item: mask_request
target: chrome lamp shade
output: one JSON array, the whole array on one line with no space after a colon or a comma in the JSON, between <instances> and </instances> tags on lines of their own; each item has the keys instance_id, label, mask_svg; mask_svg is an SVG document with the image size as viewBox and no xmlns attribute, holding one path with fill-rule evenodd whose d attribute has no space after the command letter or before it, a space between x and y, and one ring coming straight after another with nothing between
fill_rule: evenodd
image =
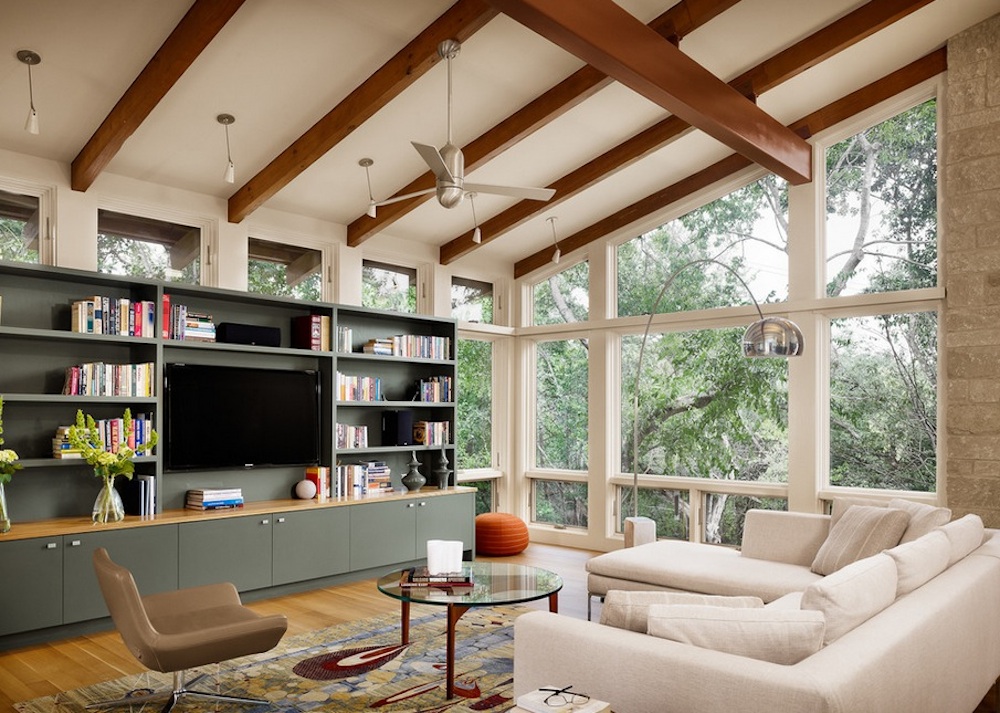
<instances>
[{"instance_id":1,"label":"chrome lamp shade","mask_svg":"<svg viewBox=\"0 0 1000 713\"><path fill-rule=\"evenodd\" d=\"M775 357L784 358L801 355L804 344L803 335L799 327L789 319L781 317L769 317L760 319L749 326L746 330L743 337L743 353L745 357Z\"/></svg>"}]
</instances>

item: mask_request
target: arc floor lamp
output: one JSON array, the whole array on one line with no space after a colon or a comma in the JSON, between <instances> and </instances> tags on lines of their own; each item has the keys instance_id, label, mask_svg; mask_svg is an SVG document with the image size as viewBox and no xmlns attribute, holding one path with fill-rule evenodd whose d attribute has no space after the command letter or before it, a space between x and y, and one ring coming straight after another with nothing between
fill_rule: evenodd
<instances>
[{"instance_id":1,"label":"arc floor lamp","mask_svg":"<svg viewBox=\"0 0 1000 713\"><path fill-rule=\"evenodd\" d=\"M746 282L732 267L713 258L704 258L690 261L681 266L668 277L657 296L649 312L640 346L636 369L633 396L633 422L632 455L633 461L632 516L625 519L625 547L656 540L655 521L638 515L638 493L639 463L638 458L640 385L644 355L653 319L663 298L677 277L689 268L711 264L718 265L735 277L749 295L758 314L758 319L746 328L742 340L743 356L750 358L786 358L801 355L804 345L803 335L799 327L791 320L777 316L764 317L758 302Z\"/></svg>"}]
</instances>

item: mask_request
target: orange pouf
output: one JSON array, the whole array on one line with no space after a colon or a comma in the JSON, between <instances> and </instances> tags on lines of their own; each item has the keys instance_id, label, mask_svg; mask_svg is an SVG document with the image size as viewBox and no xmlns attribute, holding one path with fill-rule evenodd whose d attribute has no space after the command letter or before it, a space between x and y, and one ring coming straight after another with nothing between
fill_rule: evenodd
<instances>
[{"instance_id":1,"label":"orange pouf","mask_svg":"<svg viewBox=\"0 0 1000 713\"><path fill-rule=\"evenodd\" d=\"M513 555L522 552L527 546L529 542L527 525L517 516L506 513L485 513L478 515L475 519L476 552L481 555L498 556Z\"/></svg>"}]
</instances>

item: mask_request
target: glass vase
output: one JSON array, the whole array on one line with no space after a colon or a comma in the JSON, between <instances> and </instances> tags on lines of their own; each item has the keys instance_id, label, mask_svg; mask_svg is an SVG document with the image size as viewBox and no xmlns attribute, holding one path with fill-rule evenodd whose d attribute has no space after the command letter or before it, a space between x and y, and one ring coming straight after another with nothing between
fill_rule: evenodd
<instances>
[{"instance_id":1,"label":"glass vase","mask_svg":"<svg viewBox=\"0 0 1000 713\"><path fill-rule=\"evenodd\" d=\"M8 532L11 528L11 524L5 495L4 484L0 482L0 534Z\"/></svg>"},{"instance_id":2,"label":"glass vase","mask_svg":"<svg viewBox=\"0 0 1000 713\"><path fill-rule=\"evenodd\" d=\"M92 516L93 523L98 524L121 521L125 517L123 502L118 492L114 487L112 478L104 478L104 484L94 504Z\"/></svg>"}]
</instances>

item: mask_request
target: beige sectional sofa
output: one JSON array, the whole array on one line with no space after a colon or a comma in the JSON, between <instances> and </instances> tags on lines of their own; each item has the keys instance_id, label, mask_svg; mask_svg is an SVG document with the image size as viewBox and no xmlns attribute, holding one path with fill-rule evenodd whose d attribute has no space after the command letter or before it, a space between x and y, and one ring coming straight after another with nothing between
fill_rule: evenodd
<instances>
[{"instance_id":1,"label":"beige sectional sofa","mask_svg":"<svg viewBox=\"0 0 1000 713\"><path fill-rule=\"evenodd\" d=\"M599 623L536 611L519 617L515 624L514 694L519 695L544 685L568 685L611 704L616 713L798 712L887 713L971 713L1000 675L1000 531L986 530L976 515L939 525L951 513L894 501L888 509L844 504L830 516L752 510L747 516L741 550L676 541L659 541L594 557L588 564L590 593L606 598Z\"/></svg>"}]
</instances>

